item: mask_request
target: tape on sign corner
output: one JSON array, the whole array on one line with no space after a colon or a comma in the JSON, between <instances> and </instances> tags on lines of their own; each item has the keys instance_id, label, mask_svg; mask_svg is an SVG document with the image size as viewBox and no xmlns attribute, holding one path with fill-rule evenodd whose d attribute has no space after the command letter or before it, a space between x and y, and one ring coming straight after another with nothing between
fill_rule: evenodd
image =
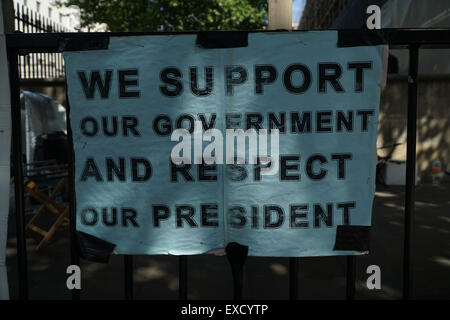
<instances>
[{"instance_id":1,"label":"tape on sign corner","mask_svg":"<svg viewBox=\"0 0 450 320\"><path fill-rule=\"evenodd\" d=\"M229 242L226 247L225 250L227 257L232 264L244 264L245 261L248 255L248 253L249 247L247 246L242 245L236 242Z\"/></svg>"},{"instance_id":2,"label":"tape on sign corner","mask_svg":"<svg viewBox=\"0 0 450 320\"><path fill-rule=\"evenodd\" d=\"M337 228L335 245L333 250L347 250L365 252L369 251L370 238L370 234L371 226L338 225Z\"/></svg>"},{"instance_id":3,"label":"tape on sign corner","mask_svg":"<svg viewBox=\"0 0 450 320\"><path fill-rule=\"evenodd\" d=\"M367 32L363 32L359 29L346 29L348 30L342 29L344 30L338 30L338 40L337 47L344 47L367 46L372 46L379 45L388 44L388 42L385 38L383 34L380 30L367 30Z\"/></svg>"},{"instance_id":4,"label":"tape on sign corner","mask_svg":"<svg viewBox=\"0 0 450 320\"><path fill-rule=\"evenodd\" d=\"M116 246L115 244L109 242L88 234L80 231L76 232L78 243L79 253L80 257L86 260L94 262L104 263L108 263L111 254Z\"/></svg>"},{"instance_id":5,"label":"tape on sign corner","mask_svg":"<svg viewBox=\"0 0 450 320\"><path fill-rule=\"evenodd\" d=\"M228 32L220 31L212 31L208 32L201 32L197 34L196 42L197 46L207 49L227 48L248 47L248 32L242 31L232 31Z\"/></svg>"}]
</instances>

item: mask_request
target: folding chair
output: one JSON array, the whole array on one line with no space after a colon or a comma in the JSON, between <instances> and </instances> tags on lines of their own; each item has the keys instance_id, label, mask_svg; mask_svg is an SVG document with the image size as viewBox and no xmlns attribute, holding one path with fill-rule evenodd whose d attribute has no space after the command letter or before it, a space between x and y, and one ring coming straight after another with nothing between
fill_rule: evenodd
<instances>
[{"instance_id":1,"label":"folding chair","mask_svg":"<svg viewBox=\"0 0 450 320\"><path fill-rule=\"evenodd\" d=\"M37 246L37 250L43 247L53 236L59 226L64 222L69 222L69 208L68 204L64 206L58 203L56 200L57 195L63 192L68 181L67 174L67 166L55 165L47 165L43 166L41 162L38 166L34 163L26 166L32 166L31 170L27 168L26 177L24 182L25 186L25 191L33 198L41 204L34 214L30 221L26 224L26 229L36 232L43 237ZM47 210L58 217L48 230L45 230L35 224L38 219ZM51 185L56 185L49 196L39 187L46 186L53 186Z\"/></svg>"}]
</instances>

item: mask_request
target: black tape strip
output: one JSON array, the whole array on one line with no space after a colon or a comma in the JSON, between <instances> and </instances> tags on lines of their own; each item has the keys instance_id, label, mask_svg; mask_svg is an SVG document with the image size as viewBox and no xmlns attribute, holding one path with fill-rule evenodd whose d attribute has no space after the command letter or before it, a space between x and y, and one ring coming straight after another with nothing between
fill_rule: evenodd
<instances>
[{"instance_id":1,"label":"black tape strip","mask_svg":"<svg viewBox=\"0 0 450 320\"><path fill-rule=\"evenodd\" d=\"M83 232L77 231L78 246L80 257L86 260L94 262L104 263L108 263L111 254L116 246L116 245L109 242Z\"/></svg>"},{"instance_id":2,"label":"black tape strip","mask_svg":"<svg viewBox=\"0 0 450 320\"><path fill-rule=\"evenodd\" d=\"M83 39L81 37L63 38L59 40L59 51L74 51L95 50L104 50L108 49L109 43L109 36L92 36L90 37L88 36Z\"/></svg>"},{"instance_id":3,"label":"black tape strip","mask_svg":"<svg viewBox=\"0 0 450 320\"><path fill-rule=\"evenodd\" d=\"M203 48L210 49L221 48L225 48L248 47L248 32L241 31L231 32L212 31L210 32L202 32L198 33L196 40L197 45Z\"/></svg>"},{"instance_id":4,"label":"black tape strip","mask_svg":"<svg viewBox=\"0 0 450 320\"><path fill-rule=\"evenodd\" d=\"M381 45L389 43L381 30L369 30L362 32L362 30L354 29L344 29L342 30L338 30L338 40L337 47L347 47L362 46L366 46Z\"/></svg>"},{"instance_id":5,"label":"black tape strip","mask_svg":"<svg viewBox=\"0 0 450 320\"><path fill-rule=\"evenodd\" d=\"M231 243L228 243L225 249L227 256L230 261L230 263L234 264L243 265L248 255L248 246L244 246L239 244L240 243L233 242L229 242Z\"/></svg>"},{"instance_id":6,"label":"black tape strip","mask_svg":"<svg viewBox=\"0 0 450 320\"><path fill-rule=\"evenodd\" d=\"M336 240L335 245L333 250L346 250L359 251L363 252L369 250L370 238L370 226L358 226L342 225L337 226Z\"/></svg>"}]
</instances>

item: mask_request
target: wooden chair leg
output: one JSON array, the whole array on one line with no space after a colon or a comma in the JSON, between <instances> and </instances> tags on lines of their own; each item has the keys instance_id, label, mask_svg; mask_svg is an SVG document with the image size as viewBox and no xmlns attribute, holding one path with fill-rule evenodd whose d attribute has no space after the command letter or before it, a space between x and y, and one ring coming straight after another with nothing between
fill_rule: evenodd
<instances>
[{"instance_id":1,"label":"wooden chair leg","mask_svg":"<svg viewBox=\"0 0 450 320\"><path fill-rule=\"evenodd\" d=\"M54 201L54 198L59 191L60 193L66 182L65 178L63 182L62 180L55 189L51 196L47 195L40 190L34 182L30 181L25 186L25 190L32 196L37 200L43 204L49 211L59 216L60 212L64 211L64 207L63 207Z\"/></svg>"},{"instance_id":2,"label":"wooden chair leg","mask_svg":"<svg viewBox=\"0 0 450 320\"><path fill-rule=\"evenodd\" d=\"M47 233L41 241L37 247L37 251L38 250L50 240L56 231L59 226L64 222L64 220L68 214L69 211L67 206L63 213L60 214L56 221L52 226L47 232Z\"/></svg>"},{"instance_id":3,"label":"wooden chair leg","mask_svg":"<svg viewBox=\"0 0 450 320\"><path fill-rule=\"evenodd\" d=\"M45 212L45 207L46 206L42 205L41 206L26 225L26 229L30 229L34 224L34 223L40 215L44 212Z\"/></svg>"},{"instance_id":4,"label":"wooden chair leg","mask_svg":"<svg viewBox=\"0 0 450 320\"><path fill-rule=\"evenodd\" d=\"M30 189L26 187L25 190L27 190L33 198L37 200L42 203L41 205L33 216L27 224L26 227L26 229L31 229L34 224L35 221L44 213L46 208L48 207L46 203L44 203L45 200L41 199L43 198L39 196L39 192L41 191L30 190Z\"/></svg>"},{"instance_id":5,"label":"wooden chair leg","mask_svg":"<svg viewBox=\"0 0 450 320\"><path fill-rule=\"evenodd\" d=\"M55 200L56 195L62 191L67 182L67 178L63 178L57 185L54 189L49 196L41 191L33 181L26 181L25 185L25 189L31 196L37 200L42 204L27 224L26 228L31 230L43 236L43 238L37 246L37 250L43 247L53 236L59 226L65 221L69 221L68 216L69 209L68 205L64 207L57 203ZM46 231L38 227L34 224L37 219L45 212L45 208L59 217L57 219L48 231Z\"/></svg>"}]
</instances>

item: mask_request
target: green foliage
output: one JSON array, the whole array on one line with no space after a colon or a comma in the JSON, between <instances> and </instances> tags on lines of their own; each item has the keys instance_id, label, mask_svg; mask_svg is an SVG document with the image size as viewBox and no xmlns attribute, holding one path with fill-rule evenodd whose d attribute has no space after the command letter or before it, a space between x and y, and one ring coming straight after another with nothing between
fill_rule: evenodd
<instances>
[{"instance_id":1,"label":"green foliage","mask_svg":"<svg viewBox=\"0 0 450 320\"><path fill-rule=\"evenodd\" d=\"M268 18L267 14L268 8L267 0L138 0L55 0L58 5L70 6L74 5L80 7L82 27L92 26L96 23L105 23L110 31L126 31L130 32L145 31L176 31L233 30L262 29L266 26Z\"/></svg>"}]
</instances>

